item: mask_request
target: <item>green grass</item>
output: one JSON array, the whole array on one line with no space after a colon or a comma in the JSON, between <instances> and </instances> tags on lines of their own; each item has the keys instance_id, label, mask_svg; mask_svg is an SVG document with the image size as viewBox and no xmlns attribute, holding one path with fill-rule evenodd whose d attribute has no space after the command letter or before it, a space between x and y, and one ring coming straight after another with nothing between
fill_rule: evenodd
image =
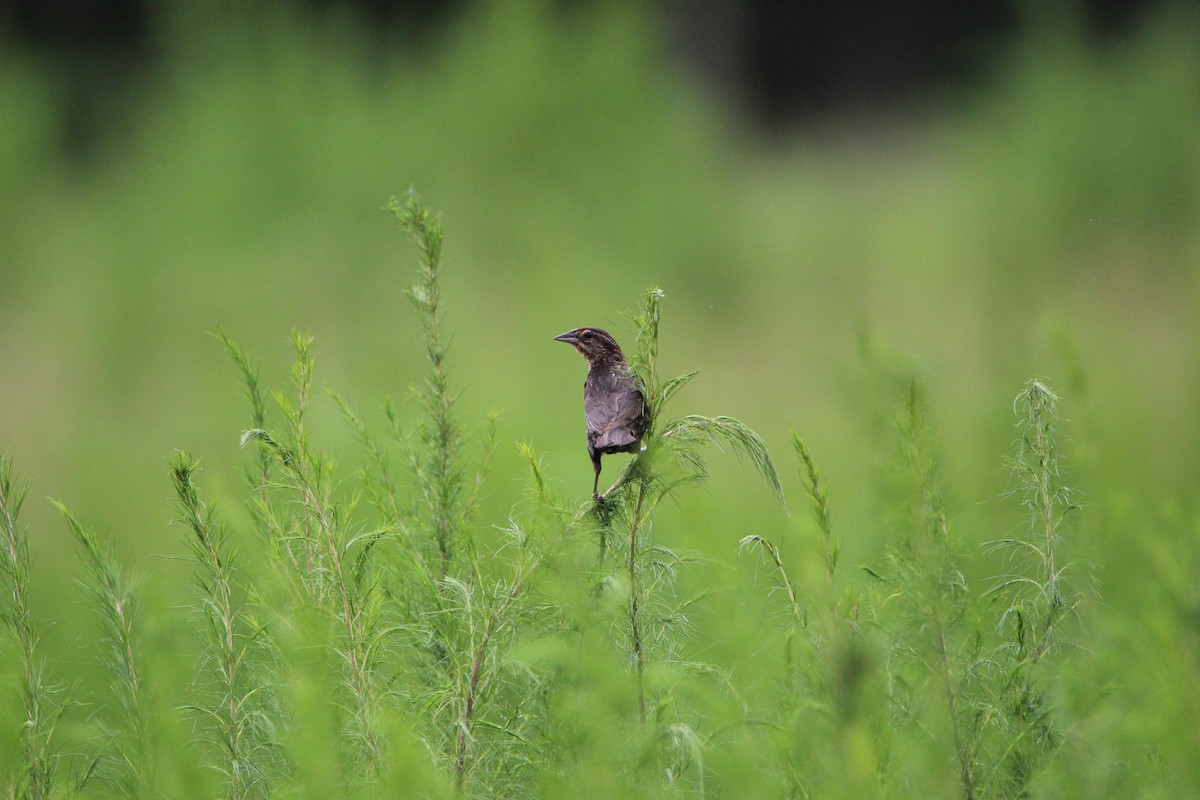
<instances>
[{"instance_id":1,"label":"green grass","mask_svg":"<svg viewBox=\"0 0 1200 800\"><path fill-rule=\"evenodd\" d=\"M656 369L662 291L650 290L637 322L639 349L634 361L657 423L604 498L573 508L552 496L533 451L525 447L535 491L533 508L512 511L505 526L480 527L474 519L491 449L485 446L474 471L465 464L441 329L441 226L416 198L390 205L419 246L422 267L409 295L423 323L430 372L416 391L426 414L410 435L393 429L385 446L344 401L338 402L371 457L355 489L340 489L333 459L313 446L307 424L314 369L312 338L296 333L292 394L275 393L279 422L271 427L256 365L227 335L220 336L243 378L255 427L242 434L242 445L258 447L260 458L246 470L258 559L235 558L224 521L200 494L198 459L179 451L170 460L179 520L190 549L196 585L190 611L171 624L194 629L199 647L194 678L162 690L189 700L175 711L192 723L194 761L210 770L228 798L305 792L312 782L358 796L389 792L394 748L412 749L413 741L392 741L396 724L420 739L431 793L440 785L479 796L526 796L563 756L556 721L548 711L574 683L555 662L524 664L512 653L541 638L563 649L596 648L598 658L629 665L627 679L613 682L630 706L622 712L646 733L633 752L652 782L704 784L703 746L663 673L711 669L678 660L692 598L682 602L671 592L672 575L684 562L650 535L657 505L706 477L704 446L723 442L744 452L782 500L779 478L760 437L731 416L665 418L669 401L694 373L660 381ZM65 791L53 768L62 760L97 765L75 782L143 796L158 795L159 770L146 743L147 713L143 698L142 625L133 610L140 607L109 551L60 504L87 567L83 582L107 629L100 644L110 685L97 726L114 719L113 733L79 753L62 751L43 710L58 693L40 683L28 602L27 534L16 522L22 496L7 465L1 492L13 601L8 617L25 665L28 743L10 784L16 794L43 798ZM326 662L324 709L291 697L288 690L313 658ZM314 727L313 715L333 717L324 740L301 737L301 744L335 754L315 776L306 750L292 751L287 729ZM583 594L567 603L546 597L546 571ZM410 480L398 484L392 462L400 455ZM612 595L593 613L596 595Z\"/></svg>"},{"instance_id":2,"label":"green grass","mask_svg":"<svg viewBox=\"0 0 1200 800\"><path fill-rule=\"evenodd\" d=\"M766 143L669 65L659 22L624 4L562 14L533 3L470 9L435 40L371 50L351 16L280 11L237 15L166 11L155 30L161 67L120 96L88 156L65 156L52 72L6 46L0 88L0 196L0 447L6 451L3 622L0 650L0 780L20 796L370 796L400 785L425 796L690 795L724 796L1175 797L1196 794L1197 441L1196 198L1196 53L1187 12L1166 12L1105 43L1035 21L983 85L927 99L921 114ZM549 338L577 324L605 325L632 354L656 406L655 447L608 462L613 502L593 513L579 406L580 369ZM402 201L393 208L417 238L418 273L381 200L415 183L445 215L424 217Z\"/></svg>"},{"instance_id":3,"label":"green grass","mask_svg":"<svg viewBox=\"0 0 1200 800\"><path fill-rule=\"evenodd\" d=\"M844 575L828 486L804 440L792 434L800 475L811 501L823 581L797 581L791 534L746 536L740 544L782 592L762 592L767 615L758 625L730 629L743 656L730 664L692 655L697 643L722 635L692 617L721 601L717 591L682 592L678 580L696 561L658 541L658 506L668 499L678 503L709 477L704 449L724 444L743 454L782 501L781 479L762 439L734 417L668 416L675 397L696 373L663 380L657 370L664 293L652 288L637 315L634 366L655 416L641 452L631 458L603 498L574 505L556 496L533 448L521 447L529 468L529 496L501 522L480 523L477 499L491 461L494 433L468 458L443 343L440 222L414 197L389 205L419 247L421 268L409 295L423 326L429 372L414 389L424 412L410 431L401 430L387 404L388 436L380 438L345 399L336 401L367 455L364 468L349 476L312 439L308 421L314 374L313 339L296 332L291 391L276 393L270 410L254 360L224 333L220 337L242 377L253 423L240 440L259 454L244 469L253 538L236 551L220 512L202 499L198 459L178 451L169 464L195 584L187 607L148 612L110 548L59 503L80 555L80 582L103 625L93 647L107 688L96 696L49 679L29 598L28 533L18 518L24 494L5 461L0 497L4 526L7 632L19 652L26 722L7 775L15 796L159 796L168 784L239 798L329 793L382 797L415 780L426 796L518 797L588 784L605 795L772 793L790 796L888 796L1023 797L1073 782L1071 752L1095 746L1072 725L1055 683L1090 660L1081 632L1096 608L1076 586L1092 579L1088 565L1066 560L1077 494L1061 485L1057 397L1042 381L1031 381L1013 403L1018 416L1010 492L1023 497L1027 524L984 549L1009 553L989 587L977 588L963 571L964 545L954 532L920 385L885 372L895 403L881 517L894 544L858 577ZM146 632L156 626L192 631L194 667L156 674L153 693L174 702L147 705ZM184 755L152 747L147 731L182 723ZM89 735L61 736L56 724L73 706L86 706ZM1012 528L1010 504L995 503L990 528Z\"/></svg>"}]
</instances>

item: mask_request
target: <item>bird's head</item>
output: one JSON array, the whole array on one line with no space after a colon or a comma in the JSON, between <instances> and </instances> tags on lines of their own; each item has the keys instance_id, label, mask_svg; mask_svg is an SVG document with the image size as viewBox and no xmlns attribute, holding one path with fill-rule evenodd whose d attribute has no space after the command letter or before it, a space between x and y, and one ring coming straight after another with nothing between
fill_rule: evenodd
<instances>
[{"instance_id":1,"label":"bird's head","mask_svg":"<svg viewBox=\"0 0 1200 800\"><path fill-rule=\"evenodd\" d=\"M581 327L556 336L555 340L564 342L573 346L590 364L610 360L624 361L623 353L614 338L604 330L596 328Z\"/></svg>"}]
</instances>

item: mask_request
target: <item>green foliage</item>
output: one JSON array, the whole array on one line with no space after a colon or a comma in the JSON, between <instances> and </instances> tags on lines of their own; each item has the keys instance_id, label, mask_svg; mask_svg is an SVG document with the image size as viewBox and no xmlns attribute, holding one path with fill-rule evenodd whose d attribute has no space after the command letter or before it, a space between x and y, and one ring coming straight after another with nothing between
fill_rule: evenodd
<instances>
[{"instance_id":1,"label":"green foliage","mask_svg":"<svg viewBox=\"0 0 1200 800\"><path fill-rule=\"evenodd\" d=\"M99 727L108 742L113 775L106 776L101 762L101 776L107 777L122 794L132 797L150 796L155 794L149 724L149 702L146 695L140 604L120 563L116 560L110 545L84 526L64 504L53 501L63 517L74 540L84 574L81 582L87 591L91 605L98 612L104 632L104 638L98 648L103 652L101 662L110 679L111 692L108 718L99 720Z\"/></svg>"},{"instance_id":2,"label":"green foliage","mask_svg":"<svg viewBox=\"0 0 1200 800\"><path fill-rule=\"evenodd\" d=\"M1197 24L1196 8L1169 4L1165 10L1147 16L1136 31L1091 48L1084 21L1071 13L1051 24L1031 24L1031 37L998 81L997 92L988 108L968 124L971 135L959 140L976 176L993 187L986 200L987 225L1003 243L1003 252L1015 269L1028 269L1076 250L1101 254L1100 241L1111 242L1158 227L1170 238L1200 210L1200 192L1183 177L1200 169L1200 152L1180 133L1200 123L1200 47L1186 32ZM1069 259L1059 269L1086 270L1089 264Z\"/></svg>"},{"instance_id":3,"label":"green foliage","mask_svg":"<svg viewBox=\"0 0 1200 800\"><path fill-rule=\"evenodd\" d=\"M200 462L180 450L171 455L171 474L177 498L178 522L188 530L188 540L196 570L197 604L205 635L205 650L201 664L201 698L188 706L210 748L218 754L211 765L225 777L228 798L266 797L266 779L273 744L270 731L263 723L262 711L268 687L255 654L262 631L244 608L235 586L225 530L202 500L194 478Z\"/></svg>"},{"instance_id":4,"label":"green foliage","mask_svg":"<svg viewBox=\"0 0 1200 800\"><path fill-rule=\"evenodd\" d=\"M1016 552L1011 571L986 592L974 591L964 571L966 559L951 526L924 402L915 380L895 382L900 402L895 416L898 451L890 482L894 506L887 515L895 542L879 566L867 568L869 593L842 595L844 578L837 569L841 545L834 533L828 492L812 454L798 435L793 436L820 541L825 589L810 586L803 597L779 545L758 534L744 538L741 546L762 551L784 596L789 622L783 642L785 695L805 701L779 704L776 724L789 731L809 730L797 740L811 747L830 737L842 744L843 759L821 761L797 746L779 764L783 784L804 797L844 791L847 797L886 794L896 785L918 793L982 797L1026 797L1045 779L1057 752L1069 738L1058 720L1049 684L1065 662L1055 654L1072 640L1057 623L1077 606L1057 592L1063 568L1053 566L1062 537L1061 517L1051 509L1075 510L1071 492L1058 484L1056 413L1057 396L1041 381L1031 381L1018 398L1021 418L1013 471L1026 498L1036 536L985 545L986 553L1005 545ZM1007 608L995 601L1000 596L1011 599Z\"/></svg>"},{"instance_id":5,"label":"green foliage","mask_svg":"<svg viewBox=\"0 0 1200 800\"><path fill-rule=\"evenodd\" d=\"M23 707L21 759L11 772L9 793L16 797L28 797L37 800L51 797L57 781L60 758L54 734L57 722L63 710L61 691L47 681L38 649L40 635L32 619L29 601L29 559L28 536L17 521L29 487L16 484L11 459L0 460L0 543L0 572L4 579L4 605L2 618L6 635L14 641L17 647L21 680L18 691Z\"/></svg>"},{"instance_id":6,"label":"green foliage","mask_svg":"<svg viewBox=\"0 0 1200 800\"><path fill-rule=\"evenodd\" d=\"M663 292L652 288L633 319L639 344L632 361L655 421L608 491L598 499L564 503L531 445L517 448L528 469L527 494L501 525L479 525L479 497L495 449L497 419L491 415L478 439L464 434L450 380L441 307L441 223L414 194L389 206L417 245L421 264L410 296L422 324L429 373L412 391L422 418L406 433L391 402L383 404L384 436L343 398L332 398L362 450L362 467L349 477L317 443L310 421L316 360L312 337L294 331L290 393L276 392L272 414L254 360L224 332L218 335L244 384L252 425L240 439L259 453L245 471L250 537L235 536L200 495L198 460L178 450L169 463L195 584L193 615L170 623L192 627L198 649L193 677L162 675L186 701L174 710L149 701L142 601L109 547L58 503L83 565L83 586L105 632L96 649L109 685L93 720L103 739L67 759L54 730L68 708L60 688L46 683L28 596L28 539L16 522L23 498L6 460L0 484L5 544L6 629L18 648L24 706L22 761L9 778L17 796L47 797L65 792L149 796L182 780L171 740L153 741L164 716L182 715L202 745L177 744L217 777L226 797L384 795L400 780L423 796L517 797L568 792L583 783L606 795L725 794L745 781L735 756L755 753L755 784L788 796L960 795L964 798L1026 797L1070 774L1076 743L1054 684L1085 651L1075 645L1085 567L1065 557L1072 548L1065 518L1080 506L1061 480L1057 396L1044 381L1031 381L1015 402L1019 415L1010 493L1022 496L1028 515L1027 535L991 541L981 552L1007 554L1005 572L985 591L974 590L962 540L954 531L927 407L917 381L885 369L877 399L894 423L879 524L887 527L890 547L857 578L841 568L843 544L835 528L829 485L804 439L793 431L792 444L812 513L809 531L744 535L740 548L760 552L778 590L776 623L737 635L761 674L748 683L725 665L696 656L697 645L714 635L693 618L719 602L713 590L681 591L684 579L703 562L659 540L663 501L683 504L686 490L707 478L709 446L743 454L780 501L784 486L762 437L734 417L670 413L695 371L664 380L658 373Z\"/></svg>"},{"instance_id":7,"label":"green foliage","mask_svg":"<svg viewBox=\"0 0 1200 800\"><path fill-rule=\"evenodd\" d=\"M16 646L16 693L21 714L16 757L0 773L7 783L6 792L14 798L40 800L78 794L92 781L100 760L99 754L72 753L63 746L60 724L74 702L70 688L51 679L42 651L42 632L34 617L30 601L30 569L29 536L18 519L29 487L17 483L11 460L3 457L0 461L0 601L0 624L4 633Z\"/></svg>"},{"instance_id":8,"label":"green foliage","mask_svg":"<svg viewBox=\"0 0 1200 800\"><path fill-rule=\"evenodd\" d=\"M1028 5L1020 37L988 55L994 78L865 125L837 119L768 140L675 68L667 46L673 18L627 2L564 8L538 1L468 6L442 30L388 41L340 7L165 6L150 31L153 68L94 99L100 134L81 152L59 73L5 40L0 85L0 261L0 446L76 511L64 519L34 492L22 507L0 599L0 782L11 795L209 798L238 791L283 797L412 796L774 796L1184 797L1197 795L1198 546L1195 269L1197 54L1192 10L1168 8L1102 40ZM580 323L615 326L606 313L651 284L667 290L638 304L623 332L657 411L645 452L612 458L619 482L600 508L589 500L573 374L543 349L549 334ZM242 727L227 724L221 600L208 560L176 557L198 538L189 525L163 537L163 455L176 443L205 456L192 480L228 583ZM392 210L418 224L416 279L396 280L394 231L363 211L411 180L439 202L454 235L430 250L442 220L405 197ZM202 328L220 319L264 359L221 336L245 392L243 423ZM907 356L859 363L854 322ZM1019 398L1017 443L1009 450L1008 398L1031 374L1048 375ZM411 385L411 402L352 404ZM792 497L792 518L769 497L776 483ZM229 730L249 762L229 764ZM321 335L283 337L293 320Z\"/></svg>"}]
</instances>

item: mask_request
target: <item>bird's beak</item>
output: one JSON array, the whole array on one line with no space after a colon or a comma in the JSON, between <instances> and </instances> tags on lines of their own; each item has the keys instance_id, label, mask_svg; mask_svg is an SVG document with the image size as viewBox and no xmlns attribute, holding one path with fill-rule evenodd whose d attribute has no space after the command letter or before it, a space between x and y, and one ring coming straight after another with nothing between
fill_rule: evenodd
<instances>
[{"instance_id":1,"label":"bird's beak","mask_svg":"<svg viewBox=\"0 0 1200 800\"><path fill-rule=\"evenodd\" d=\"M569 331L553 338L554 340L563 342L574 345L578 344L579 340L574 331Z\"/></svg>"}]
</instances>

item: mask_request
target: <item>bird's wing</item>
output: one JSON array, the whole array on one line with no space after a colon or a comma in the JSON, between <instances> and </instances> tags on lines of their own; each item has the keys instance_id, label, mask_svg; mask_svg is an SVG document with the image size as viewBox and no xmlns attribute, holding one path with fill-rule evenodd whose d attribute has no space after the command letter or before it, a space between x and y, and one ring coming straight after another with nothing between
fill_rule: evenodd
<instances>
[{"instance_id":1,"label":"bird's wing","mask_svg":"<svg viewBox=\"0 0 1200 800\"><path fill-rule=\"evenodd\" d=\"M588 430L595 435L595 446L599 448L630 445L640 437L644 426L640 421L645 414L644 400L642 394L636 388L630 387L623 390L613 392L600 400L588 411L587 418Z\"/></svg>"}]
</instances>

